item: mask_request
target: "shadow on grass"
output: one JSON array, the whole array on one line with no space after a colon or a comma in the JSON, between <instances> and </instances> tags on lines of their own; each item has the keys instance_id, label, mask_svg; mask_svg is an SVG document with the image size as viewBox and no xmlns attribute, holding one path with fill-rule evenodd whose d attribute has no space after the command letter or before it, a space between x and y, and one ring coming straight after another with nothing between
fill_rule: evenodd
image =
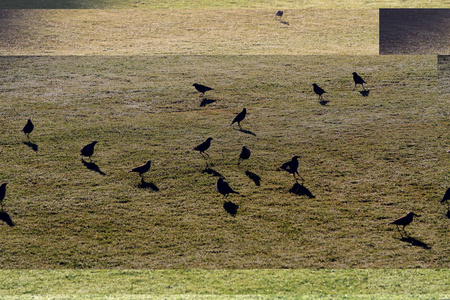
<instances>
[{"instance_id":1,"label":"shadow on grass","mask_svg":"<svg viewBox=\"0 0 450 300\"><path fill-rule=\"evenodd\" d=\"M23 142L26 146L30 147L33 151L37 152L38 150L38 145L34 143L26 141L27 142Z\"/></svg>"},{"instance_id":2,"label":"shadow on grass","mask_svg":"<svg viewBox=\"0 0 450 300\"><path fill-rule=\"evenodd\" d=\"M137 186L138 188L145 189L149 189L155 191L159 191L159 189L155 184L151 182L147 182L142 178L141 177L141 181Z\"/></svg>"},{"instance_id":3,"label":"shadow on grass","mask_svg":"<svg viewBox=\"0 0 450 300\"><path fill-rule=\"evenodd\" d=\"M257 135L253 132L249 130L239 129L238 130L238 131L243 132L243 133L255 136Z\"/></svg>"},{"instance_id":4,"label":"shadow on grass","mask_svg":"<svg viewBox=\"0 0 450 300\"><path fill-rule=\"evenodd\" d=\"M447 218L450 219L450 209L448 209L445 215L446 215Z\"/></svg>"},{"instance_id":5,"label":"shadow on grass","mask_svg":"<svg viewBox=\"0 0 450 300\"><path fill-rule=\"evenodd\" d=\"M364 97L368 97L368 96L370 92L370 90L362 90L364 91L360 91L361 95Z\"/></svg>"},{"instance_id":6,"label":"shadow on grass","mask_svg":"<svg viewBox=\"0 0 450 300\"><path fill-rule=\"evenodd\" d=\"M207 165L206 165L205 169L202 170L202 173L206 173L214 176L220 177L224 177L224 176L215 170L211 168Z\"/></svg>"},{"instance_id":7,"label":"shadow on grass","mask_svg":"<svg viewBox=\"0 0 450 300\"><path fill-rule=\"evenodd\" d=\"M280 20L280 22L281 24L288 25L289 27L290 23L289 22Z\"/></svg>"},{"instance_id":8,"label":"shadow on grass","mask_svg":"<svg viewBox=\"0 0 450 300\"><path fill-rule=\"evenodd\" d=\"M96 172L102 175L107 175L103 171L102 172L98 165L92 162L87 162L83 159L81 159L82 162L84 166L88 169Z\"/></svg>"},{"instance_id":9,"label":"shadow on grass","mask_svg":"<svg viewBox=\"0 0 450 300\"><path fill-rule=\"evenodd\" d=\"M427 250L432 248L425 243L421 241L409 236L405 236L400 239L400 241L408 243L412 245L413 246L421 247L422 248Z\"/></svg>"},{"instance_id":10,"label":"shadow on grass","mask_svg":"<svg viewBox=\"0 0 450 300\"><path fill-rule=\"evenodd\" d=\"M303 185L301 185L297 181L289 191L290 192L300 196L306 196L310 198L315 198L315 197L310 190Z\"/></svg>"},{"instance_id":11,"label":"shadow on grass","mask_svg":"<svg viewBox=\"0 0 450 300\"><path fill-rule=\"evenodd\" d=\"M202 100L200 104L200 107L205 107L205 106L213 103L217 101L213 99L209 99L206 98L202 99Z\"/></svg>"},{"instance_id":12,"label":"shadow on grass","mask_svg":"<svg viewBox=\"0 0 450 300\"><path fill-rule=\"evenodd\" d=\"M246 172L245 170L245 175L254 182L256 186L260 186L261 178L261 177L254 173L248 170Z\"/></svg>"},{"instance_id":13,"label":"shadow on grass","mask_svg":"<svg viewBox=\"0 0 450 300\"><path fill-rule=\"evenodd\" d=\"M2 210L0 213L0 220L4 221L7 225L11 227L15 226L15 225L12 220L8 213Z\"/></svg>"},{"instance_id":14,"label":"shadow on grass","mask_svg":"<svg viewBox=\"0 0 450 300\"><path fill-rule=\"evenodd\" d=\"M227 213L234 217L236 216L239 206L239 205L232 203L234 202L228 201L226 202L224 202L223 207Z\"/></svg>"},{"instance_id":15,"label":"shadow on grass","mask_svg":"<svg viewBox=\"0 0 450 300\"><path fill-rule=\"evenodd\" d=\"M330 101L326 100L320 100L319 103L320 104L324 106L328 104Z\"/></svg>"}]
</instances>

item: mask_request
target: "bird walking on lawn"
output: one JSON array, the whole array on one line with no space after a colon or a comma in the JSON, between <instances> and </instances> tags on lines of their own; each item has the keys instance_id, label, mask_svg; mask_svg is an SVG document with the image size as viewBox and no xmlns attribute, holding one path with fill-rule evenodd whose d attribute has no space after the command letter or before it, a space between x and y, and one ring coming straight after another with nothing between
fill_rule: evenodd
<instances>
[{"instance_id":1,"label":"bird walking on lawn","mask_svg":"<svg viewBox=\"0 0 450 300\"><path fill-rule=\"evenodd\" d=\"M239 156L238 165L239 166L242 161L248 159L250 157L251 153L251 151L245 146L243 146L241 152Z\"/></svg>"},{"instance_id":2,"label":"bird walking on lawn","mask_svg":"<svg viewBox=\"0 0 450 300\"><path fill-rule=\"evenodd\" d=\"M29 141L30 137L31 136L29 136L31 132L32 132L34 128L34 124L32 123L31 119L28 119L27 123L26 124L22 130L27 137Z\"/></svg>"},{"instance_id":3,"label":"bird walking on lawn","mask_svg":"<svg viewBox=\"0 0 450 300\"><path fill-rule=\"evenodd\" d=\"M230 125L231 127L234 123L238 123L239 128L242 130L242 128L240 124L241 120L242 122L246 116L247 110L246 112L246 108L242 108L244 109L239 113L236 116L233 120L231 124Z\"/></svg>"},{"instance_id":4,"label":"bird walking on lawn","mask_svg":"<svg viewBox=\"0 0 450 300\"><path fill-rule=\"evenodd\" d=\"M200 96L201 97L203 97L205 93L206 92L214 89L207 86L195 83L193 85L197 91L201 93Z\"/></svg>"},{"instance_id":5,"label":"bird walking on lawn","mask_svg":"<svg viewBox=\"0 0 450 300\"><path fill-rule=\"evenodd\" d=\"M229 185L221 176L218 180L216 185L217 191L225 197L227 197L229 193L239 194L239 192L234 191Z\"/></svg>"},{"instance_id":6,"label":"bird walking on lawn","mask_svg":"<svg viewBox=\"0 0 450 300\"><path fill-rule=\"evenodd\" d=\"M94 152L94 146L98 143L97 141L93 141L93 142L85 146L81 149L81 156L89 157L90 161L92 156Z\"/></svg>"},{"instance_id":7,"label":"bird walking on lawn","mask_svg":"<svg viewBox=\"0 0 450 300\"><path fill-rule=\"evenodd\" d=\"M406 216L399 218L388 224L394 224L396 225L398 230L400 231L400 230L399 226L403 226L403 230L406 234L405 227L408 225L413 221L413 217L416 216L416 217L420 217L420 215L418 215L412 212L409 212Z\"/></svg>"},{"instance_id":8,"label":"bird walking on lawn","mask_svg":"<svg viewBox=\"0 0 450 300\"><path fill-rule=\"evenodd\" d=\"M2 183L0 187L0 203L2 211L3 211L3 201L6 195L6 187L7 183Z\"/></svg>"},{"instance_id":9,"label":"bird walking on lawn","mask_svg":"<svg viewBox=\"0 0 450 300\"><path fill-rule=\"evenodd\" d=\"M205 159L207 155L209 158L209 154L204 151L208 150L211 144L211 140L214 138L208 137L207 140L202 143L194 148L194 149L192 150L199 151L201 155L202 155Z\"/></svg>"},{"instance_id":10,"label":"bird walking on lawn","mask_svg":"<svg viewBox=\"0 0 450 300\"><path fill-rule=\"evenodd\" d=\"M297 181L297 179L296 175L298 175L299 176L301 181L305 181L300 175L298 172L299 163L298 160L299 156L293 156L293 158L289 161L283 164L280 168L284 170L293 175L295 180Z\"/></svg>"},{"instance_id":11,"label":"bird walking on lawn","mask_svg":"<svg viewBox=\"0 0 450 300\"><path fill-rule=\"evenodd\" d=\"M279 17L281 19L284 13L284 11L282 10L278 10L275 15L277 19Z\"/></svg>"},{"instance_id":12,"label":"bird walking on lawn","mask_svg":"<svg viewBox=\"0 0 450 300\"><path fill-rule=\"evenodd\" d=\"M151 160L148 160L146 163L135 168L128 172L134 172L139 173L139 174L142 178L142 175L150 170L151 164Z\"/></svg>"},{"instance_id":13,"label":"bird walking on lawn","mask_svg":"<svg viewBox=\"0 0 450 300\"><path fill-rule=\"evenodd\" d=\"M364 85L364 83L367 83L355 72L351 73L353 74L353 79L355 83L355 89L357 86L357 84L361 84L364 90L365 90Z\"/></svg>"},{"instance_id":14,"label":"bird walking on lawn","mask_svg":"<svg viewBox=\"0 0 450 300\"><path fill-rule=\"evenodd\" d=\"M311 84L313 85L313 89L316 94L319 95L319 100L322 100L323 98L322 94L327 93L327 92L320 87L315 83Z\"/></svg>"}]
</instances>

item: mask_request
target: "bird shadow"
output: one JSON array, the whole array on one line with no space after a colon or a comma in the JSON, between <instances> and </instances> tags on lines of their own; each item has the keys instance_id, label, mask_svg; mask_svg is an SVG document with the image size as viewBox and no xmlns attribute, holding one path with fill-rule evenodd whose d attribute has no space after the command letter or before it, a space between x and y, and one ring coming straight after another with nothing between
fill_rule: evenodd
<instances>
[{"instance_id":1,"label":"bird shadow","mask_svg":"<svg viewBox=\"0 0 450 300\"><path fill-rule=\"evenodd\" d=\"M256 186L260 186L261 178L261 177L254 173L248 170L246 172L245 170L245 175L254 182Z\"/></svg>"},{"instance_id":2,"label":"bird shadow","mask_svg":"<svg viewBox=\"0 0 450 300\"><path fill-rule=\"evenodd\" d=\"M217 100L205 98L203 98L200 104L200 107L205 107L205 106L213 103L217 101Z\"/></svg>"},{"instance_id":3,"label":"bird shadow","mask_svg":"<svg viewBox=\"0 0 450 300\"><path fill-rule=\"evenodd\" d=\"M364 97L368 97L370 92L370 90L362 90L364 91L360 91L361 95Z\"/></svg>"},{"instance_id":4,"label":"bird shadow","mask_svg":"<svg viewBox=\"0 0 450 300\"><path fill-rule=\"evenodd\" d=\"M154 183L150 182L146 182L143 177L142 179L141 177L141 181L137 186L138 188L145 189L150 189L154 191L159 191L159 189Z\"/></svg>"},{"instance_id":5,"label":"bird shadow","mask_svg":"<svg viewBox=\"0 0 450 300\"><path fill-rule=\"evenodd\" d=\"M4 221L7 225L11 227L15 226L15 225L12 220L9 214L3 210L0 213L0 220Z\"/></svg>"},{"instance_id":6,"label":"bird shadow","mask_svg":"<svg viewBox=\"0 0 450 300\"><path fill-rule=\"evenodd\" d=\"M290 26L288 25L290 25L289 22L280 20L280 23L286 25Z\"/></svg>"},{"instance_id":7,"label":"bird shadow","mask_svg":"<svg viewBox=\"0 0 450 300\"><path fill-rule=\"evenodd\" d=\"M306 196L310 198L315 198L315 197L310 190L303 185L296 182L293 186L289 191L290 192L297 195L302 196Z\"/></svg>"},{"instance_id":8,"label":"bird shadow","mask_svg":"<svg viewBox=\"0 0 450 300\"><path fill-rule=\"evenodd\" d=\"M238 131L243 132L243 133L255 136L257 135L253 132L249 130L242 129L238 129Z\"/></svg>"},{"instance_id":9,"label":"bird shadow","mask_svg":"<svg viewBox=\"0 0 450 300\"><path fill-rule=\"evenodd\" d=\"M328 104L330 101L326 100L320 100L319 103L320 104L324 106Z\"/></svg>"},{"instance_id":10,"label":"bird shadow","mask_svg":"<svg viewBox=\"0 0 450 300\"><path fill-rule=\"evenodd\" d=\"M223 207L227 213L234 217L236 216L239 207L240 206L230 201L226 201L228 202L224 202Z\"/></svg>"},{"instance_id":11,"label":"bird shadow","mask_svg":"<svg viewBox=\"0 0 450 300\"><path fill-rule=\"evenodd\" d=\"M427 250L432 248L431 247L425 243L415 238L408 236L402 236L399 240L403 242L405 242L410 244L413 246L421 247L422 248Z\"/></svg>"},{"instance_id":12,"label":"bird shadow","mask_svg":"<svg viewBox=\"0 0 450 300\"><path fill-rule=\"evenodd\" d=\"M219 177L224 177L224 176L215 170L211 168L207 165L202 171L202 173L204 173Z\"/></svg>"},{"instance_id":13,"label":"bird shadow","mask_svg":"<svg viewBox=\"0 0 450 300\"><path fill-rule=\"evenodd\" d=\"M107 175L103 171L102 172L98 165L92 162L88 162L83 159L81 159L82 162L84 166L88 169L96 172L102 175Z\"/></svg>"},{"instance_id":14,"label":"bird shadow","mask_svg":"<svg viewBox=\"0 0 450 300\"><path fill-rule=\"evenodd\" d=\"M450 219L450 209L448 209L445 215L446 215L447 218Z\"/></svg>"},{"instance_id":15,"label":"bird shadow","mask_svg":"<svg viewBox=\"0 0 450 300\"><path fill-rule=\"evenodd\" d=\"M24 141L26 142L23 142L26 146L30 147L33 151L37 152L38 150L38 145L34 143L28 141Z\"/></svg>"}]
</instances>

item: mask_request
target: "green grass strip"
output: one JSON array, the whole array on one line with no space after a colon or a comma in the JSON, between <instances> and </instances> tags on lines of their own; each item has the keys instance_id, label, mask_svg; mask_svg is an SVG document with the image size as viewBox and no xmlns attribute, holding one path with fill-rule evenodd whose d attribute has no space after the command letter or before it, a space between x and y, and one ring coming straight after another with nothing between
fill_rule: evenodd
<instances>
[{"instance_id":1,"label":"green grass strip","mask_svg":"<svg viewBox=\"0 0 450 300\"><path fill-rule=\"evenodd\" d=\"M446 299L450 298L449 282L450 271L446 269L420 269L410 270L388 269L351 269L329 270L297 269L299 270L4 270L0 271L0 299L7 299Z\"/></svg>"}]
</instances>

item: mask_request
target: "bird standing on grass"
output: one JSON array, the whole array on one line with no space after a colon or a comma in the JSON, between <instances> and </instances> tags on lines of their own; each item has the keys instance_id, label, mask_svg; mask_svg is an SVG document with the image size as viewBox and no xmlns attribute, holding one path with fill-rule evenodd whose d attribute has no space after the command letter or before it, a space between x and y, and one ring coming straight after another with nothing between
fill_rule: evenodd
<instances>
[{"instance_id":1,"label":"bird standing on grass","mask_svg":"<svg viewBox=\"0 0 450 300\"><path fill-rule=\"evenodd\" d=\"M31 136L29 136L31 132L32 132L34 128L34 124L32 123L31 119L28 119L27 123L22 130L27 137L29 141L30 137Z\"/></svg>"},{"instance_id":2,"label":"bird standing on grass","mask_svg":"<svg viewBox=\"0 0 450 300\"><path fill-rule=\"evenodd\" d=\"M130 172L134 172L139 173L139 174L142 178L142 175L150 170L151 164L151 160L149 160L144 164L139 166L129 171Z\"/></svg>"},{"instance_id":3,"label":"bird standing on grass","mask_svg":"<svg viewBox=\"0 0 450 300\"><path fill-rule=\"evenodd\" d=\"M351 73L353 74L353 79L355 83L355 89L357 86L357 84L361 84L364 90L365 90L364 85L364 83L367 83L355 72Z\"/></svg>"},{"instance_id":4,"label":"bird standing on grass","mask_svg":"<svg viewBox=\"0 0 450 300\"><path fill-rule=\"evenodd\" d=\"M318 95L319 95L319 100L323 100L322 94L327 93L327 92L320 87L315 83L312 84L314 92Z\"/></svg>"},{"instance_id":5,"label":"bird standing on grass","mask_svg":"<svg viewBox=\"0 0 450 300\"><path fill-rule=\"evenodd\" d=\"M297 181L296 173L299 176L301 181L305 181L300 175L298 172L299 163L298 160L299 156L293 156L293 158L289 161L283 164L280 168L284 170L293 175L295 180Z\"/></svg>"},{"instance_id":6,"label":"bird standing on grass","mask_svg":"<svg viewBox=\"0 0 450 300\"><path fill-rule=\"evenodd\" d=\"M6 187L7 183L2 183L0 187L0 203L2 211L3 211L3 201L6 195Z\"/></svg>"},{"instance_id":7,"label":"bird standing on grass","mask_svg":"<svg viewBox=\"0 0 450 300\"><path fill-rule=\"evenodd\" d=\"M89 157L90 161L92 156L94 152L94 147L96 143L98 143L97 141L93 141L93 142L85 146L81 149L81 156Z\"/></svg>"},{"instance_id":8,"label":"bird standing on grass","mask_svg":"<svg viewBox=\"0 0 450 300\"><path fill-rule=\"evenodd\" d=\"M211 140L214 138L208 137L207 140L202 143L194 148L194 149L192 150L199 151L201 155L202 155L205 159L207 155L209 158L209 154L204 151L208 150L211 144Z\"/></svg>"},{"instance_id":9,"label":"bird standing on grass","mask_svg":"<svg viewBox=\"0 0 450 300\"><path fill-rule=\"evenodd\" d=\"M205 92L212 90L214 89L207 86L195 83L193 85L198 92L199 90L200 94L201 92L200 97L203 97Z\"/></svg>"},{"instance_id":10,"label":"bird standing on grass","mask_svg":"<svg viewBox=\"0 0 450 300\"><path fill-rule=\"evenodd\" d=\"M233 190L225 180L221 177L218 180L216 185L217 191L225 197L227 197L229 193L239 194L239 193Z\"/></svg>"},{"instance_id":11,"label":"bird standing on grass","mask_svg":"<svg viewBox=\"0 0 450 300\"><path fill-rule=\"evenodd\" d=\"M241 152L239 156L238 165L240 165L240 163L244 160L249 158L251 154L251 151L245 146L243 146Z\"/></svg>"},{"instance_id":12,"label":"bird standing on grass","mask_svg":"<svg viewBox=\"0 0 450 300\"><path fill-rule=\"evenodd\" d=\"M282 10L278 10L275 15L277 19L279 17L281 19L284 13L284 11Z\"/></svg>"},{"instance_id":13,"label":"bird standing on grass","mask_svg":"<svg viewBox=\"0 0 450 300\"><path fill-rule=\"evenodd\" d=\"M239 113L236 116L233 120L231 124L230 125L231 127L234 123L238 123L239 129L243 130L242 129L242 128L240 124L241 120L242 122L246 116L247 110L246 112L246 108L242 108L244 109Z\"/></svg>"},{"instance_id":14,"label":"bird standing on grass","mask_svg":"<svg viewBox=\"0 0 450 300\"><path fill-rule=\"evenodd\" d=\"M416 216L416 217L420 217L420 215L418 215L412 212L409 212L406 216L399 218L388 224L394 224L396 225L398 230L400 231L399 226L403 226L403 230L406 234L405 227L408 225L413 221L413 217Z\"/></svg>"}]
</instances>

